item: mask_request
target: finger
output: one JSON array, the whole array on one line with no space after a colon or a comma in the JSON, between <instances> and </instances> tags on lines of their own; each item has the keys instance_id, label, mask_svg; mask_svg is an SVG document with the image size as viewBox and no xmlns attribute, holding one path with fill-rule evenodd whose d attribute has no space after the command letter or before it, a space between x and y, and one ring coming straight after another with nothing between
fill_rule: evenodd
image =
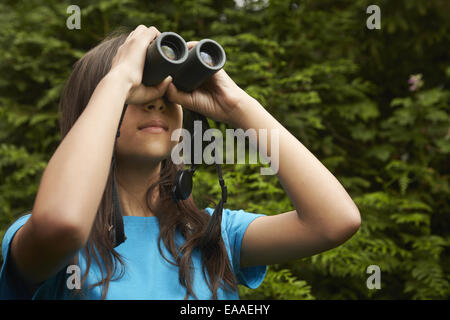
<instances>
[{"instance_id":1,"label":"finger","mask_svg":"<svg viewBox=\"0 0 450 320\"><path fill-rule=\"evenodd\" d=\"M141 84L140 86L136 88L135 94L142 102L140 103L145 103L161 97L165 94L169 85L172 81L172 78L173 77L169 76L162 81L162 82L155 86L148 87L144 85Z\"/></svg>"},{"instance_id":2,"label":"finger","mask_svg":"<svg viewBox=\"0 0 450 320\"><path fill-rule=\"evenodd\" d=\"M130 39L135 38L136 38L137 32L147 28L145 26L141 24L142 25L137 26L135 29L130 32L124 42L125 43L129 41Z\"/></svg>"},{"instance_id":3,"label":"finger","mask_svg":"<svg viewBox=\"0 0 450 320\"><path fill-rule=\"evenodd\" d=\"M146 48L162 33L153 26L148 28L143 29L136 34L136 36L138 40L139 45L141 45Z\"/></svg>"},{"instance_id":4,"label":"finger","mask_svg":"<svg viewBox=\"0 0 450 320\"><path fill-rule=\"evenodd\" d=\"M133 37L138 29L141 29L146 26L142 25L140 25L138 26L133 30L131 31L125 41L129 40L132 36Z\"/></svg>"},{"instance_id":5,"label":"finger","mask_svg":"<svg viewBox=\"0 0 450 320\"><path fill-rule=\"evenodd\" d=\"M192 95L190 94L177 89L175 85L171 82L167 88L166 95L169 100L174 103L182 105L182 106L192 110L193 111L197 111L192 108L193 106L192 99Z\"/></svg>"},{"instance_id":6,"label":"finger","mask_svg":"<svg viewBox=\"0 0 450 320\"><path fill-rule=\"evenodd\" d=\"M188 50L189 50L195 46L199 41L190 41L186 43L188 48Z\"/></svg>"},{"instance_id":7,"label":"finger","mask_svg":"<svg viewBox=\"0 0 450 320\"><path fill-rule=\"evenodd\" d=\"M134 30L132 31L131 31L125 40L125 42L129 40L133 35L134 34Z\"/></svg>"},{"instance_id":8,"label":"finger","mask_svg":"<svg viewBox=\"0 0 450 320\"><path fill-rule=\"evenodd\" d=\"M147 31L151 37L152 36L154 37L150 40L152 40L156 39L160 34L161 36L161 33L156 27L152 26L148 28Z\"/></svg>"},{"instance_id":9,"label":"finger","mask_svg":"<svg viewBox=\"0 0 450 320\"><path fill-rule=\"evenodd\" d=\"M145 25L141 24L137 26L134 31L138 32L141 31L146 30L147 28Z\"/></svg>"},{"instance_id":10,"label":"finger","mask_svg":"<svg viewBox=\"0 0 450 320\"><path fill-rule=\"evenodd\" d=\"M139 25L130 33L129 37L130 39L134 37L137 37L142 31L147 29L147 27L145 25L141 24Z\"/></svg>"},{"instance_id":11,"label":"finger","mask_svg":"<svg viewBox=\"0 0 450 320\"><path fill-rule=\"evenodd\" d=\"M158 37L161 33L158 29L153 26L147 28L147 27L143 25L139 25L133 32L133 35L130 36L130 39L135 38L139 40L137 41L143 45L147 45L148 46L154 39Z\"/></svg>"},{"instance_id":12,"label":"finger","mask_svg":"<svg viewBox=\"0 0 450 320\"><path fill-rule=\"evenodd\" d=\"M160 97L164 95L167 91L169 86L172 82L172 80L173 80L171 76L168 76L159 84L155 87L158 92L158 97Z\"/></svg>"}]
</instances>

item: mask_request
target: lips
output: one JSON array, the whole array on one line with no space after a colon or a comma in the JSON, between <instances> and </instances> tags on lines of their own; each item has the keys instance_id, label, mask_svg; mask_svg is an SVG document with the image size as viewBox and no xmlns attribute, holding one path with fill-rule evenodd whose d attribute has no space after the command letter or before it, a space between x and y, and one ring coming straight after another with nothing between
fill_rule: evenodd
<instances>
[{"instance_id":1,"label":"lips","mask_svg":"<svg viewBox=\"0 0 450 320\"><path fill-rule=\"evenodd\" d=\"M168 131L168 126L166 122L160 119L154 119L145 122L138 127L139 130L150 127L158 127L162 128L166 131Z\"/></svg>"}]
</instances>

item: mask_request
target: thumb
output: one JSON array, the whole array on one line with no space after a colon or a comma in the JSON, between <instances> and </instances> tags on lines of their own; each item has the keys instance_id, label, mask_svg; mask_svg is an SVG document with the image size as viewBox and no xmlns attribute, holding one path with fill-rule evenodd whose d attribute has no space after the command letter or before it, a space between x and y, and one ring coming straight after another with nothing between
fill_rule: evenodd
<instances>
[{"instance_id":1,"label":"thumb","mask_svg":"<svg viewBox=\"0 0 450 320\"><path fill-rule=\"evenodd\" d=\"M158 98L164 95L166 91L168 86L172 81L172 77L170 76L169 76L165 78L165 79L155 86L152 86L148 87L144 85L141 86L142 90L144 91L143 96L144 96L143 100L148 101L150 101Z\"/></svg>"},{"instance_id":2,"label":"thumb","mask_svg":"<svg viewBox=\"0 0 450 320\"><path fill-rule=\"evenodd\" d=\"M168 76L161 82L157 85L153 87L155 91L153 91L157 94L157 98L158 97L162 96L166 92L168 87L172 81L172 77L170 76ZM151 87L148 89L152 89Z\"/></svg>"},{"instance_id":3,"label":"thumb","mask_svg":"<svg viewBox=\"0 0 450 320\"><path fill-rule=\"evenodd\" d=\"M168 76L165 79L155 86L146 86L142 83L137 87L131 89L128 95L127 100L127 104L141 104L146 103L162 96L163 96L172 80L172 77Z\"/></svg>"},{"instance_id":4,"label":"thumb","mask_svg":"<svg viewBox=\"0 0 450 320\"><path fill-rule=\"evenodd\" d=\"M182 91L177 89L175 85L171 82L168 86L167 91L166 93L169 100L173 102L181 105L184 107L191 109L193 108L192 94L188 93Z\"/></svg>"}]
</instances>

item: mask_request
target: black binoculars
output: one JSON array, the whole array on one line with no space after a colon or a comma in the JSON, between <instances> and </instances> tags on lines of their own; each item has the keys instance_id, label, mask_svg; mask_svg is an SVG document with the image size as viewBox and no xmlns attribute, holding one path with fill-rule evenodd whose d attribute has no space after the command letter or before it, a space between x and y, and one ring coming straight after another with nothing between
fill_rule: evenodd
<instances>
[{"instance_id":1,"label":"black binoculars","mask_svg":"<svg viewBox=\"0 0 450 320\"><path fill-rule=\"evenodd\" d=\"M224 50L216 41L209 39L204 39L199 42L189 51L186 43L183 38L176 33L172 32L163 32L154 40L147 50L143 74L142 83L147 86L153 86L158 84L168 76L172 76L172 82L178 89L187 92L191 92L201 85L207 79L222 68L226 62L226 58Z\"/></svg>"}]
</instances>

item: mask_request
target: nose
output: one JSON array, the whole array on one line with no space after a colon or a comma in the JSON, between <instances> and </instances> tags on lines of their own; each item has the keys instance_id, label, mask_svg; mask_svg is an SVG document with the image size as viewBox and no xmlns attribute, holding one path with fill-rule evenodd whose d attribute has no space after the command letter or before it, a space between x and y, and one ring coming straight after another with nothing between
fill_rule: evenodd
<instances>
[{"instance_id":1,"label":"nose","mask_svg":"<svg viewBox=\"0 0 450 320\"><path fill-rule=\"evenodd\" d=\"M166 107L164 99L162 97L148 103L144 105L144 109L148 111L154 109L162 111L164 111Z\"/></svg>"}]
</instances>

